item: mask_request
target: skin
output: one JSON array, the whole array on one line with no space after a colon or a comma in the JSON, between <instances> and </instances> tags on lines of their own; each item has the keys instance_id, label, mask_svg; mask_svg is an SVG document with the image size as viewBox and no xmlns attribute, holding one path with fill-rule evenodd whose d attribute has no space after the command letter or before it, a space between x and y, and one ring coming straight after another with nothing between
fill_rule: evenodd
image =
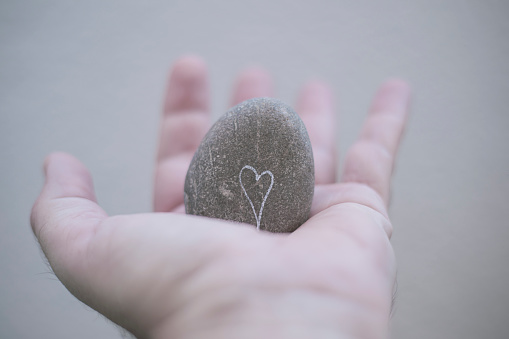
<instances>
[{"instance_id":1,"label":"skin","mask_svg":"<svg viewBox=\"0 0 509 339\"><path fill-rule=\"evenodd\" d=\"M299 95L296 107L308 130L315 157L316 185L311 218L292 234L274 234L256 230L251 226L183 214L183 189L186 172L193 154L210 125L207 71L204 62L196 56L185 56L176 62L170 74L161 124L160 142L155 173L154 213L110 216L97 204L89 171L76 158L64 153L54 153L45 158L45 185L32 210L31 223L34 232L55 274L76 297L140 338L387 338L397 266L389 239L393 230L387 212L391 175L398 146L406 121L410 94L408 86L401 80L387 80L376 94L358 140L346 154L342 179L336 183L335 117L331 92L327 85L314 81L305 85ZM271 76L262 69L248 69L240 74L235 84L232 105L253 97L273 96Z\"/></svg>"}]
</instances>

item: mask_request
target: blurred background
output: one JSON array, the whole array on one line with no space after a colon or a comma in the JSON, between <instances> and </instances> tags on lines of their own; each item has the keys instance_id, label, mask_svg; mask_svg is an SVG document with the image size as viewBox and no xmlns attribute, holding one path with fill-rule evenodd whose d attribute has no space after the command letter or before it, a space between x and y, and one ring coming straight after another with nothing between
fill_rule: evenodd
<instances>
[{"instance_id":1,"label":"blurred background","mask_svg":"<svg viewBox=\"0 0 509 339\"><path fill-rule=\"evenodd\" d=\"M274 75L278 97L293 105L300 86L307 80L317 78L330 82L336 97L339 117L337 141L343 154L356 137L372 97L379 84L388 77L399 76L410 82L414 93L413 110L395 174L391 212L395 232L392 240L399 264L399 285L393 323L393 338L509 338L509 132L509 2L492 0L340 1L120 1L0 1L0 338L121 338L120 329L74 298L49 271L29 227L29 211L43 183L41 167L44 157L53 150L69 151L83 161L91 170L100 204L110 215L151 211L151 188L159 119L167 72L172 62L183 53L203 55L209 66L213 113L216 118L228 108L234 76L245 66L262 65Z\"/></svg>"}]
</instances>

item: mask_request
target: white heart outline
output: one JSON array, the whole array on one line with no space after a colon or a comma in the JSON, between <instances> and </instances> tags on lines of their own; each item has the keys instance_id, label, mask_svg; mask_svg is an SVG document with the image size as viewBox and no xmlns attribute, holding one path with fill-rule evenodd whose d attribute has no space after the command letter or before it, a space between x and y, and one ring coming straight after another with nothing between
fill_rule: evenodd
<instances>
[{"instance_id":1,"label":"white heart outline","mask_svg":"<svg viewBox=\"0 0 509 339\"><path fill-rule=\"evenodd\" d=\"M246 165L240 170L239 176L239 181L244 193L250 204L254 213L257 224L257 230L261 229L260 228L260 224L264 205L269 194L273 186L274 180L274 176L271 171L267 170L258 175L257 171L252 166ZM263 175L267 174L271 176L271 183L263 199L260 210L258 216L257 215L253 204L247 193L242 181L241 177L242 173L246 169L251 170L255 175L256 183Z\"/></svg>"}]
</instances>

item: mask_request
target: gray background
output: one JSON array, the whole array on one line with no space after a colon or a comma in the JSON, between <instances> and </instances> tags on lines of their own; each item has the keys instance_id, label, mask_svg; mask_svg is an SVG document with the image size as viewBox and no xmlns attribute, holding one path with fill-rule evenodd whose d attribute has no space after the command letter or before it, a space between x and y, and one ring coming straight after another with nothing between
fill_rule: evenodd
<instances>
[{"instance_id":1,"label":"gray background","mask_svg":"<svg viewBox=\"0 0 509 339\"><path fill-rule=\"evenodd\" d=\"M280 98L293 104L298 88L308 79L318 77L331 83L338 101L340 116L338 140L342 153L355 138L375 89L387 77L397 75L411 82L415 94L412 115L395 176L391 213L395 228L393 241L399 264L399 288L393 326L393 338L509 338L509 224L508 92L509 88L509 3L505 1L356 1L225 1L216 3L201 1L91 1L75 2L63 1L0 1L0 338L120 338L119 330L102 317L73 298L48 270L29 228L29 210L42 185L41 165L45 155L54 150L68 151L80 158L91 170L101 205L111 214L150 211L152 175L160 110L167 69L178 56L189 51L204 56L210 67L214 117L226 110L234 75L245 66L258 63L273 72Z\"/></svg>"}]
</instances>

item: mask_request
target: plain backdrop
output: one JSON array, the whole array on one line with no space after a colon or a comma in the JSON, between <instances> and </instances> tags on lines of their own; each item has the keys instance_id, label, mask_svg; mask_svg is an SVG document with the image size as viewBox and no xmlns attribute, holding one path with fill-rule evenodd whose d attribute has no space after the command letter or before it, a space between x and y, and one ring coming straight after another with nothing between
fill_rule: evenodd
<instances>
[{"instance_id":1,"label":"plain backdrop","mask_svg":"<svg viewBox=\"0 0 509 339\"><path fill-rule=\"evenodd\" d=\"M0 338L121 338L118 328L73 297L50 272L29 227L29 211L43 183L41 167L45 155L54 150L70 151L91 169L100 204L110 215L151 211L151 189L160 111L167 73L172 62L182 54L193 53L203 56L209 65L213 112L215 119L228 108L234 75L247 65L265 66L274 76L278 97L293 105L299 87L308 79L320 78L332 85L339 115L337 140L342 154L356 137L375 89L386 77L399 76L410 82L414 91L413 109L394 179L391 214L395 229L393 243L399 265L399 285L393 323L393 338L509 338L509 130L509 2L504 0L314 1L4 1L0 6Z\"/></svg>"}]
</instances>

